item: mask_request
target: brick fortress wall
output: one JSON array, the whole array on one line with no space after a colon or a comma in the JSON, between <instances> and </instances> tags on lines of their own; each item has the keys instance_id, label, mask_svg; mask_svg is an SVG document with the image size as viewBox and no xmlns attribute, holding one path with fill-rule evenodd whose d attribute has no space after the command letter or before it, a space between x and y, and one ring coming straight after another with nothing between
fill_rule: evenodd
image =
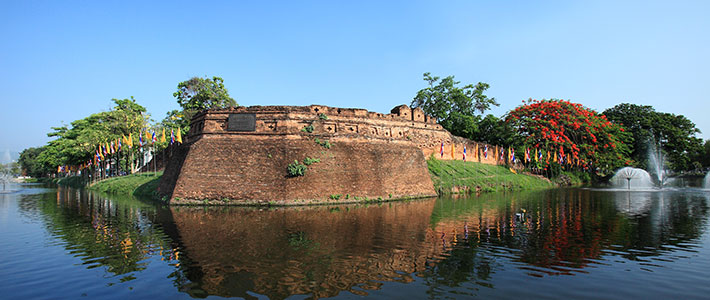
<instances>
[{"instance_id":1,"label":"brick fortress wall","mask_svg":"<svg viewBox=\"0 0 710 300\"><path fill-rule=\"evenodd\" d=\"M159 189L162 194L169 196L174 204L202 203L206 201L219 204L275 203L284 204L304 204L314 202L337 202L360 201L364 199L420 197L436 195L425 161L431 155L444 160L463 159L463 148L467 148L467 160L491 164L498 164L498 148L488 145L488 158L482 156L485 145L452 135L419 108L411 109L405 105L395 107L389 115L358 109L349 109L312 105L303 107L285 106L257 106L205 111L195 116L185 144L174 151L167 165ZM305 176L288 177L286 169L295 160L301 162L307 157L321 160L309 166ZM229 115L254 119L241 124L244 128L230 128ZM330 149L324 146L325 141L331 144ZM304 128L313 128L308 133ZM442 142L444 150L441 155Z\"/></svg>"}]
</instances>

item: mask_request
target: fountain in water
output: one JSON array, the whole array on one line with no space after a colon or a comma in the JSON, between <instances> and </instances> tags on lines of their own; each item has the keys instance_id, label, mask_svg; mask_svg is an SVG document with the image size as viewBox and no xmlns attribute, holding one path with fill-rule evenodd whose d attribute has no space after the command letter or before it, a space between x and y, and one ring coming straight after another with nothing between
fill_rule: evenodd
<instances>
[{"instance_id":1,"label":"fountain in water","mask_svg":"<svg viewBox=\"0 0 710 300\"><path fill-rule=\"evenodd\" d=\"M660 187L663 187L666 182L666 172L664 167L665 161L665 157L659 148L658 149L654 143L649 143L648 152L648 164L649 170L656 174L656 178Z\"/></svg>"},{"instance_id":2,"label":"fountain in water","mask_svg":"<svg viewBox=\"0 0 710 300\"><path fill-rule=\"evenodd\" d=\"M705 177L704 180L703 184L703 188L708 189L710 189L710 172L708 172Z\"/></svg>"},{"instance_id":3,"label":"fountain in water","mask_svg":"<svg viewBox=\"0 0 710 300\"><path fill-rule=\"evenodd\" d=\"M2 191L0 191L1 192L5 192L6 190L7 184L8 186L11 182L12 184L12 176L11 176L8 174L4 173L0 173L0 184L2 184Z\"/></svg>"},{"instance_id":4,"label":"fountain in water","mask_svg":"<svg viewBox=\"0 0 710 300\"><path fill-rule=\"evenodd\" d=\"M624 167L616 172L616 174L612 177L611 182L613 186L618 188L635 189L653 188L654 184L649 173L642 169L630 167Z\"/></svg>"}]
</instances>

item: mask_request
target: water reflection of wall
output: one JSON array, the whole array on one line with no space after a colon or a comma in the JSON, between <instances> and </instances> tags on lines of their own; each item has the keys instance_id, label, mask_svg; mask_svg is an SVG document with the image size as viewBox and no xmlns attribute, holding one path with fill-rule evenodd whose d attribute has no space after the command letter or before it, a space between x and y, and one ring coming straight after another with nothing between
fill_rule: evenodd
<instances>
[{"instance_id":1,"label":"water reflection of wall","mask_svg":"<svg viewBox=\"0 0 710 300\"><path fill-rule=\"evenodd\" d=\"M322 207L298 209L280 209L269 211L237 208L207 210L181 207L173 208L173 214L186 254L200 269L187 276L192 280L199 282L202 290L215 295L249 297L246 291L252 291L274 298L282 298L296 294L311 294L315 297L335 296L342 291L361 292L354 288L372 289L380 286L375 280L408 282L413 280L410 274L421 271L426 267L427 257L431 257L441 250L430 243L437 238L429 227L429 220L434 203L433 199L406 203L390 203L379 206L360 206Z\"/></svg>"}]
</instances>

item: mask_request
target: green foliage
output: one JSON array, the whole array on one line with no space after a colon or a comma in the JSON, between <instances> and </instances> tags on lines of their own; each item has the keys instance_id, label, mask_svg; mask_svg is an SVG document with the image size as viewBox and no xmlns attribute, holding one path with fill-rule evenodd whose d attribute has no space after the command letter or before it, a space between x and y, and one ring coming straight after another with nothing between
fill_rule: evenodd
<instances>
[{"instance_id":1,"label":"green foliage","mask_svg":"<svg viewBox=\"0 0 710 300\"><path fill-rule=\"evenodd\" d=\"M326 116L324 113L320 113L318 116L320 120L328 120L327 114Z\"/></svg>"},{"instance_id":2,"label":"green foliage","mask_svg":"<svg viewBox=\"0 0 710 300\"><path fill-rule=\"evenodd\" d=\"M332 145L328 140L321 141L320 139L316 138L315 137L314 142L317 144L327 149L330 149Z\"/></svg>"},{"instance_id":3,"label":"green foliage","mask_svg":"<svg viewBox=\"0 0 710 300\"><path fill-rule=\"evenodd\" d=\"M337 200L341 199L342 195L343 194L332 194L328 197L333 200Z\"/></svg>"},{"instance_id":4,"label":"green foliage","mask_svg":"<svg viewBox=\"0 0 710 300\"><path fill-rule=\"evenodd\" d=\"M38 159L39 154L44 150L42 146L38 148L27 148L21 152L18 161L24 173L28 176L35 178L43 177L46 174L50 172L50 170L45 170L42 165Z\"/></svg>"},{"instance_id":5,"label":"green foliage","mask_svg":"<svg viewBox=\"0 0 710 300\"><path fill-rule=\"evenodd\" d=\"M701 152L697 154L696 158L695 160L700 162L703 167L707 167L710 166L710 140L706 140L703 146L703 148Z\"/></svg>"},{"instance_id":6,"label":"green foliage","mask_svg":"<svg viewBox=\"0 0 710 300\"><path fill-rule=\"evenodd\" d=\"M489 114L479 121L477 126L478 130L472 137L473 140L483 142L494 145L499 145L505 147L513 145L515 141L521 140L521 138L510 124L503 119L501 119Z\"/></svg>"},{"instance_id":7,"label":"green foliage","mask_svg":"<svg viewBox=\"0 0 710 300\"><path fill-rule=\"evenodd\" d=\"M177 91L172 94L177 100L178 104L187 112L195 112L206 109L213 108L223 108L237 106L236 100L229 96L228 91L224 85L224 79L214 76L210 78L193 77L186 81L180 82L177 87Z\"/></svg>"},{"instance_id":8,"label":"green foliage","mask_svg":"<svg viewBox=\"0 0 710 300\"><path fill-rule=\"evenodd\" d=\"M165 118L160 122L158 127L167 129L167 138L169 142L170 129L180 129L182 136L186 136L186 133L188 133L190 128L189 123L190 120L185 117L185 113L182 111L176 110L172 110L167 113Z\"/></svg>"},{"instance_id":9,"label":"green foliage","mask_svg":"<svg viewBox=\"0 0 710 300\"><path fill-rule=\"evenodd\" d=\"M40 148L30 148L23 151L24 155L20 158L23 169L31 176L45 176L56 172L57 166L64 165L79 165L91 160L98 144L103 144L138 132L147 125L148 116L144 107L136 103L132 96L130 99L112 99L115 105L110 111L93 114L85 118L71 122L70 126L53 127L48 136L56 138ZM124 156L122 162L127 162Z\"/></svg>"},{"instance_id":10,"label":"green foliage","mask_svg":"<svg viewBox=\"0 0 710 300\"><path fill-rule=\"evenodd\" d=\"M553 188L555 185L544 179L528 175L512 173L509 169L501 166L496 166L473 162L436 160L429 159L427 162L428 168L436 189L441 194L447 194L452 193L452 189L457 188L461 191L467 189L472 192L479 188L484 192L491 192L505 190L528 190Z\"/></svg>"},{"instance_id":11,"label":"green foliage","mask_svg":"<svg viewBox=\"0 0 710 300\"><path fill-rule=\"evenodd\" d=\"M289 177L291 177L304 176L307 170L307 166L303 164L301 164L296 160L295 159L294 163L289 164L287 167L287 173Z\"/></svg>"},{"instance_id":12,"label":"green foliage","mask_svg":"<svg viewBox=\"0 0 710 300\"><path fill-rule=\"evenodd\" d=\"M314 130L314 128L312 124L310 124L301 129L302 132L312 133Z\"/></svg>"},{"instance_id":13,"label":"green foliage","mask_svg":"<svg viewBox=\"0 0 710 300\"><path fill-rule=\"evenodd\" d=\"M633 146L631 155L637 166L645 168L648 164L648 153L653 145L660 145L660 149L667 157L670 169L678 171L687 170L692 170L694 166L693 161L697 161L702 155L703 149L702 145L703 141L695 136L700 132L693 122L681 115L658 112L652 107L623 103L606 110L604 113L610 121L621 125L633 135L626 142Z\"/></svg>"},{"instance_id":14,"label":"green foliage","mask_svg":"<svg viewBox=\"0 0 710 300\"><path fill-rule=\"evenodd\" d=\"M308 166L314 163L320 162L320 159L307 157L303 160L303 163L307 166Z\"/></svg>"},{"instance_id":15,"label":"green foliage","mask_svg":"<svg viewBox=\"0 0 710 300\"><path fill-rule=\"evenodd\" d=\"M414 98L411 104L412 108L420 107L426 114L436 118L443 127L456 135L471 138L477 130L476 125L478 119L474 114L477 112L483 113L491 107L499 105L494 98L490 98L483 94L490 86L485 83L469 84L463 87L459 87L460 82L454 80L454 76L449 76L442 79L427 72L423 74L424 80L428 82L429 87L420 90Z\"/></svg>"},{"instance_id":16,"label":"green foliage","mask_svg":"<svg viewBox=\"0 0 710 300\"><path fill-rule=\"evenodd\" d=\"M87 183L87 182L83 177L79 176L69 176L67 177L61 178L57 180L57 184L62 186L66 186L75 188L79 188L84 187Z\"/></svg>"}]
</instances>

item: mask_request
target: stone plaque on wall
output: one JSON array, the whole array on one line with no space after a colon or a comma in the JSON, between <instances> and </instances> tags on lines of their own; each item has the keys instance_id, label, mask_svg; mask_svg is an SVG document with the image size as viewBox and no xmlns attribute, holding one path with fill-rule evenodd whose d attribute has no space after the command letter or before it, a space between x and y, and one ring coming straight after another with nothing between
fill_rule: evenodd
<instances>
[{"instance_id":1,"label":"stone plaque on wall","mask_svg":"<svg viewBox=\"0 0 710 300\"><path fill-rule=\"evenodd\" d=\"M255 131L255 114L230 114L228 118L228 122L227 131Z\"/></svg>"}]
</instances>

